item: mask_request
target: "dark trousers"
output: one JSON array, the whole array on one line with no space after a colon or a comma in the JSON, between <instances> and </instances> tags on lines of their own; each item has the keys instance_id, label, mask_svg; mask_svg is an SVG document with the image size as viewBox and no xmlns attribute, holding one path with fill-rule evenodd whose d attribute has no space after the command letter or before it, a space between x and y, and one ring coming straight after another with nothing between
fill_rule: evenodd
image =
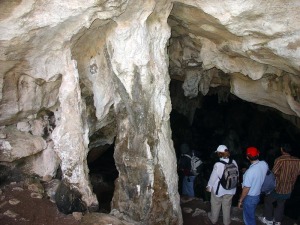
<instances>
[{"instance_id":1,"label":"dark trousers","mask_svg":"<svg viewBox=\"0 0 300 225\"><path fill-rule=\"evenodd\" d=\"M269 194L270 195L266 195L264 199L264 216L265 216L267 220L272 221L273 219L273 214L274 216L275 222L281 222L283 218L284 214L284 208L286 200L287 199L276 199ZM273 205L276 203L276 206Z\"/></svg>"}]
</instances>

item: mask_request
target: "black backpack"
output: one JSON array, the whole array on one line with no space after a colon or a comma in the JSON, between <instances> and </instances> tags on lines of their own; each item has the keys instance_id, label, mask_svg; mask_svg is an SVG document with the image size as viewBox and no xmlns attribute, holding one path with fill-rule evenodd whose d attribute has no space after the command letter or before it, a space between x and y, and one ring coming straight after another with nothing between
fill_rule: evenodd
<instances>
[{"instance_id":1,"label":"black backpack","mask_svg":"<svg viewBox=\"0 0 300 225\"><path fill-rule=\"evenodd\" d=\"M220 180L216 191L216 195L217 195L219 190L220 184L226 190L230 190L236 188L236 187L238 183L239 174L237 166L234 164L232 159L229 159L229 162L227 163L223 161L220 160L219 162L225 164L224 170L221 178L219 178Z\"/></svg>"}]
</instances>

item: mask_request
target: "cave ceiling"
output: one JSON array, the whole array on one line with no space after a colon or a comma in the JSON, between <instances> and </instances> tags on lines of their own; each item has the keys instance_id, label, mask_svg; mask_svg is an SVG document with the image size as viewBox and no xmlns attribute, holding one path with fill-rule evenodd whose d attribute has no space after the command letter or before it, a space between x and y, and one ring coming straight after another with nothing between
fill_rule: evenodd
<instances>
[{"instance_id":1,"label":"cave ceiling","mask_svg":"<svg viewBox=\"0 0 300 225\"><path fill-rule=\"evenodd\" d=\"M299 40L299 30L292 32L287 19L285 26L276 19L272 28L268 19L276 12L270 12L270 16L264 11L257 8L252 8L224 21L224 9L219 8L213 9L204 7L196 8L197 2L193 6L180 3L175 3L168 20L172 30L169 49L170 61L170 74L171 78L184 81L183 87L186 96L191 98L197 96L199 92L205 96L208 92L210 87L226 86L230 88L232 93L244 100L262 105L269 106L289 115L299 115L298 109L299 105L299 92L297 87L299 83L299 65L294 61L295 57L299 57L299 47L295 48ZM292 37L296 39L284 45L273 46L280 40L284 41L291 40ZM277 26L283 26L286 32L277 30ZM282 9L278 9L278 16L283 14ZM256 25L254 30L248 27L252 25ZM209 10L214 12L208 15ZM216 10L220 10L218 16Z\"/></svg>"},{"instance_id":2,"label":"cave ceiling","mask_svg":"<svg viewBox=\"0 0 300 225\"><path fill-rule=\"evenodd\" d=\"M114 157L119 174L112 204L119 217L129 221L143 221L147 224L161 224L157 221L166 221L170 224L180 224L182 220L177 189L176 162L169 121L172 107L191 117L199 103L196 98L216 91L221 99L225 99L229 92L242 100L276 109L296 124L300 115L300 79L300 5L298 0L269 2L258 0L241 1L163 0L69 0L63 1L13 0L1 0L0 5L0 137L1 146L0 161L12 163L22 158L28 159L24 171L44 177L54 177L59 166L63 177L73 190L79 191L87 208L94 208L98 203L90 184L86 159L90 148L115 144ZM170 79L181 81L185 98L179 99L170 96ZM20 154L22 147L27 148ZM24 138L27 145L22 145Z\"/></svg>"}]
</instances>

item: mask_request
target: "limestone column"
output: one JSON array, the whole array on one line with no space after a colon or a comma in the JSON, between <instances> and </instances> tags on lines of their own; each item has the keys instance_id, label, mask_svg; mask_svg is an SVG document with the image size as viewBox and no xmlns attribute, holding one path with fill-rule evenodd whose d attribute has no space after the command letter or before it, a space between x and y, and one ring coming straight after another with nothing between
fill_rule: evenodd
<instances>
[{"instance_id":1,"label":"limestone column","mask_svg":"<svg viewBox=\"0 0 300 225\"><path fill-rule=\"evenodd\" d=\"M66 65L64 69L64 74L62 74L62 83L59 91L60 113L60 120L58 121L52 137L55 144L55 150L61 160L61 168L63 176L63 180L65 180L70 187L70 189L78 192L82 195L82 199L88 208L93 207L97 207L98 203L96 196L92 191L88 176L88 169L86 160L88 151L88 145L89 141L88 136L88 128L86 118L85 103L81 97L81 93L79 85L79 78L76 63L76 61L72 60L70 50L66 50Z\"/></svg>"},{"instance_id":2,"label":"limestone column","mask_svg":"<svg viewBox=\"0 0 300 225\"><path fill-rule=\"evenodd\" d=\"M116 184L112 205L112 213L125 220L142 224L182 224L182 219L179 201L176 166L176 158L171 137L169 118L171 107L169 88L168 59L166 49L170 33L170 29L167 23L167 18L172 6L164 1L131 1L127 7L127 11L122 14L116 21L116 26L108 38L107 43L107 56L111 64L116 92L114 104L117 124L117 134L114 158L119 174Z\"/></svg>"}]
</instances>

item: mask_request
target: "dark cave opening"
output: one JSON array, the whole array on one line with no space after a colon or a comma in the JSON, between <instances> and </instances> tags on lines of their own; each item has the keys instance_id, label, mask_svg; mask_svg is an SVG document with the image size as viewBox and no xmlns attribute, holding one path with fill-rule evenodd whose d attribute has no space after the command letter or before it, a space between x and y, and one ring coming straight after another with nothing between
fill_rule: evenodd
<instances>
[{"instance_id":1,"label":"dark cave opening","mask_svg":"<svg viewBox=\"0 0 300 225\"><path fill-rule=\"evenodd\" d=\"M172 137L177 158L179 159L180 154L180 145L186 143L199 154L204 166L199 178L195 184L195 195L205 200L209 200L208 193L204 191L214 164L217 159L214 153L219 144L223 144L227 146L231 152L231 155L237 162L242 173L242 168L248 168L249 164L245 156L245 151L248 146L255 146L261 151L260 160L265 160L272 169L274 161L280 154L280 143L290 143L293 150L293 155L299 157L300 153L299 149L300 131L293 123L283 118L277 110L244 101L229 93L227 102L219 102L217 94L209 94L200 100L201 104L195 111L192 123L187 116L180 113L175 109L172 110L170 118L172 133ZM285 215L293 219L298 219L298 212L300 201L300 179L298 178L290 199L286 201ZM233 199L233 205L236 206L240 193L239 187ZM181 179L179 182L179 192L181 195ZM263 204L263 195L260 203ZM185 101L189 101L187 97Z\"/></svg>"},{"instance_id":2,"label":"dark cave opening","mask_svg":"<svg viewBox=\"0 0 300 225\"><path fill-rule=\"evenodd\" d=\"M102 149L98 149L96 148L91 150L88 156L88 163L90 180L93 188L93 191L97 197L99 204L99 212L105 213L109 213L111 210L111 202L113 197L114 189L114 181L118 176L118 172L115 165L114 156L113 158L114 152L114 144L111 145L107 145L103 147L98 147ZM99 151L101 153L99 156Z\"/></svg>"}]
</instances>

